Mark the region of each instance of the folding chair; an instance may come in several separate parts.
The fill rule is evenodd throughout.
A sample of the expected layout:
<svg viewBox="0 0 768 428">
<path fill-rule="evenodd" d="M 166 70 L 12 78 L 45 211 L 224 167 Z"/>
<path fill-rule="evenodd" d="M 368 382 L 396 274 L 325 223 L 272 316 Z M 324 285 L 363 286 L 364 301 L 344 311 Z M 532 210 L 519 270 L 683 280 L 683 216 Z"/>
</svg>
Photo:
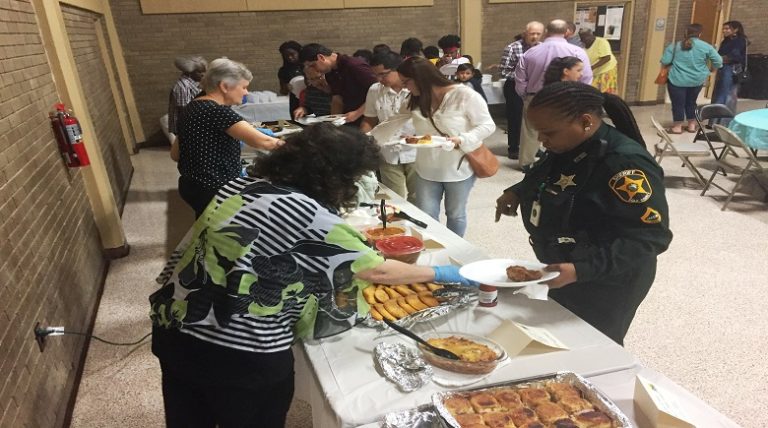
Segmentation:
<svg viewBox="0 0 768 428">
<path fill-rule="evenodd" d="M 673 143 L 671 138 L 667 132 L 655 118 L 651 117 L 652 124 L 656 130 L 660 140 L 655 146 L 655 154 L 654 158 L 659 164 L 665 155 L 670 154 L 676 155 L 691 172 L 703 187 L 705 184 L 705 179 L 699 171 L 691 162 L 689 158 L 694 157 L 710 157 L 710 150 L 705 146 L 691 142 Z"/>
<path fill-rule="evenodd" d="M 740 137 L 731 130 L 718 124 L 714 124 L 714 129 L 718 134 L 720 138 L 727 146 L 729 150 L 724 151 L 720 158 L 716 159 L 717 167 L 707 182 L 701 194 L 703 196 L 711 185 L 723 190 L 728 196 L 721 209 L 723 212 L 734 196 L 736 191 L 743 181 L 746 176 L 765 174 L 766 170 L 759 162 L 748 146 L 742 141 Z M 730 192 L 713 182 L 714 179 L 719 169 L 726 170 L 740 176 Z M 743 151 L 746 157 L 735 157 L 736 151 Z M 732 153 L 734 156 L 727 156 Z"/>
<path fill-rule="evenodd" d="M 692 142 L 701 141 L 706 141 L 714 156 L 718 158 L 722 155 L 722 149 L 726 147 L 712 127 L 714 120 L 721 119 L 730 119 L 734 118 L 734 114 L 726 105 L 720 104 L 708 104 L 696 108 L 695 112 L 695 116 L 698 126 L 697 131 Z M 718 156 L 717 151 L 721 152 Z"/>
</svg>

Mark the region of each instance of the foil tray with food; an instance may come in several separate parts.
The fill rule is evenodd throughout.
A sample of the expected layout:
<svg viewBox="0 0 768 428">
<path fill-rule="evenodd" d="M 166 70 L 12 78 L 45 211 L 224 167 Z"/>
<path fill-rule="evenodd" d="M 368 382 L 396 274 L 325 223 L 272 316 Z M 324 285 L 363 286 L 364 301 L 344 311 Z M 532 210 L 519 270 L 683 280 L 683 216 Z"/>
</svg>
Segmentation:
<svg viewBox="0 0 768 428">
<path fill-rule="evenodd" d="M 572 372 L 559 372 L 554 374 L 509 382 L 504 382 L 473 389 L 434 393 L 432 397 L 433 404 L 446 427 L 451 428 L 512 426 L 531 428 L 537 427 L 578 428 L 582 427 L 609 428 L 633 427 L 630 421 L 614 403 L 584 378 Z"/>
<path fill-rule="evenodd" d="M 413 325 L 418 322 L 429 321 L 446 315 L 477 300 L 477 289 L 458 285 L 426 283 L 403 284 L 393 285 L 373 284 L 362 290 L 363 297 L 370 307 L 370 311 L 363 321 L 363 324 L 369 327 L 386 327 L 384 319 L 405 326 Z"/>
<path fill-rule="evenodd" d="M 443 428 L 440 418 L 432 404 L 426 404 L 416 408 L 388 413 L 384 416 L 382 428 Z"/>
</svg>

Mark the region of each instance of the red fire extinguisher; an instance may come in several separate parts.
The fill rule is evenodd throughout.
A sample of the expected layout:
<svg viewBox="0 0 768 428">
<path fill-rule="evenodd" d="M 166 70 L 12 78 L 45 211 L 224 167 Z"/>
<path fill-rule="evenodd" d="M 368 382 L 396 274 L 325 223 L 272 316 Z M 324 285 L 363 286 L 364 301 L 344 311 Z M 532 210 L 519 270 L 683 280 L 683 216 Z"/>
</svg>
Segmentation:
<svg viewBox="0 0 768 428">
<path fill-rule="evenodd" d="M 60 152 L 68 167 L 81 167 L 91 165 L 82 138 L 82 131 L 80 126 L 78 120 L 67 111 L 63 103 L 58 103 L 54 105 L 55 110 L 49 114 L 51 125 L 59 147 Z"/>
</svg>

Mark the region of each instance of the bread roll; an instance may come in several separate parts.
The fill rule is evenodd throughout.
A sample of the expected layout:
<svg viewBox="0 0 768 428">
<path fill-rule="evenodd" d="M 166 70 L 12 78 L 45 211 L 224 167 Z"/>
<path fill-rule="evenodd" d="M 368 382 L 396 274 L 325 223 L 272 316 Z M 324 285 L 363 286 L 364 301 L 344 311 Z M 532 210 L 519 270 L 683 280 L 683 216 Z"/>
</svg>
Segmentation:
<svg viewBox="0 0 768 428">
<path fill-rule="evenodd" d="M 375 287 L 373 286 L 368 286 L 367 288 L 363 289 L 362 293 L 365 301 L 370 305 L 376 304 L 376 300 L 374 295 L 375 291 Z"/>
<path fill-rule="evenodd" d="M 389 295 L 389 299 L 395 299 L 401 297 L 401 294 L 396 291 L 392 286 L 383 286 L 384 291 Z"/>
<path fill-rule="evenodd" d="M 413 314 L 413 313 L 417 312 L 417 310 L 407 303 L 404 297 L 399 297 L 401 298 L 396 299 L 398 305 L 409 314 Z"/>
<path fill-rule="evenodd" d="M 408 287 L 408 286 L 400 284 L 401 285 L 395 285 L 394 288 L 400 295 L 405 296 L 409 294 L 415 294 L 415 292 Z"/>
<path fill-rule="evenodd" d="M 439 305 L 439 302 L 434 297 L 431 292 L 423 292 L 418 294 L 419 298 L 426 306 L 430 307 L 434 307 Z"/>
<path fill-rule="evenodd" d="M 396 317 L 391 314 L 387 311 L 382 303 L 378 303 L 374 305 L 374 307 L 383 317 L 384 318 L 390 321 L 396 321 L 397 319 Z"/>
<path fill-rule="evenodd" d="M 396 299 L 390 299 L 383 304 L 386 311 L 398 319 L 403 318 L 409 314 L 399 306 Z"/>
<path fill-rule="evenodd" d="M 378 286 L 375 290 L 374 292 L 375 300 L 379 302 L 379 303 L 383 303 L 388 300 L 390 299 L 390 298 L 389 294 L 385 291 L 385 287 L 381 286 Z"/>
<path fill-rule="evenodd" d="M 429 307 L 423 303 L 422 302 L 419 297 L 419 296 L 415 294 L 412 294 L 404 297 L 407 303 L 418 311 L 419 310 L 427 309 Z"/>
<path fill-rule="evenodd" d="M 410 284 L 410 288 L 415 292 L 417 293 L 427 291 L 429 291 L 429 289 L 425 284 L 421 283 L 413 283 L 415 284 Z"/>
<path fill-rule="evenodd" d="M 383 319 L 383 317 L 381 313 L 373 306 L 371 306 L 370 309 L 370 313 L 373 319 L 377 320 L 378 321 L 382 321 Z"/>
</svg>

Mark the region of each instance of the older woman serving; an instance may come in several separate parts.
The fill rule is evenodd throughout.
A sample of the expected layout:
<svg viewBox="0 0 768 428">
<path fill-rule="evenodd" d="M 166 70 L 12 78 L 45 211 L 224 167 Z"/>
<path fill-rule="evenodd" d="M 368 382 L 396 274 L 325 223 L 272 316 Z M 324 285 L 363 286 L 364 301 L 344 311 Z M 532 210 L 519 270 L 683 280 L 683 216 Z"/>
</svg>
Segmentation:
<svg viewBox="0 0 768 428">
<path fill-rule="evenodd" d="M 352 328 L 356 314 L 356 286 L 359 279 L 391 284 L 427 281 L 460 280 L 455 268 L 408 265 L 394 260 L 385 261 L 367 245 L 363 236 L 343 222 L 336 210 L 355 196 L 357 179 L 379 165 L 378 146 L 357 130 L 320 123 L 289 139 L 286 144 L 256 163 L 255 170 L 263 179 L 238 178 L 223 187 L 180 245 L 158 280 L 164 286 L 151 296 L 153 326 L 153 352 L 160 360 L 167 427 L 241 427 L 282 428 L 293 394 L 294 376 L 291 346 L 298 336 L 326 336 Z"/>
<path fill-rule="evenodd" d="M 210 67 L 201 83 L 206 94 L 190 102 L 185 109 L 179 128 L 179 194 L 195 210 L 196 218 L 200 216 L 219 188 L 227 182 L 240 176 L 240 140 L 253 147 L 270 150 L 276 148 L 283 141 L 268 136 L 258 131 L 228 106 L 241 103 L 252 77 L 251 73 L 243 64 L 224 58 L 219 58 L 210 63 Z"/>
<path fill-rule="evenodd" d="M 495 125 L 490 115 L 485 100 L 471 88 L 446 79 L 429 60 L 419 57 L 410 57 L 397 68 L 404 86 L 412 93 L 408 105 L 417 135 L 447 135 L 456 146 L 451 152 L 438 149 L 419 150 L 415 164 L 417 177 L 415 181 L 416 205 L 435 219 L 439 219 L 441 202 L 444 194 L 448 229 L 463 237 L 467 226 L 466 206 L 469 194 L 475 180 L 475 174 L 468 162 L 462 162 L 463 155 L 478 149 L 486 138 L 494 132 Z"/>
</svg>

